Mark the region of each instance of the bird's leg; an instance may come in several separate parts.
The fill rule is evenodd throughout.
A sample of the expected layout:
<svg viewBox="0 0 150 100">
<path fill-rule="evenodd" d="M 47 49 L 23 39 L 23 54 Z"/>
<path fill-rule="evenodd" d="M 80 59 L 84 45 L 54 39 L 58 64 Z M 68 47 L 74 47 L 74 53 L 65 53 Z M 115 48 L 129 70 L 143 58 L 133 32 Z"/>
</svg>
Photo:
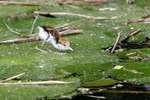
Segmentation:
<svg viewBox="0 0 150 100">
<path fill-rule="evenodd" d="M 42 44 L 42 46 L 50 52 L 52 53 L 53 52 L 44 45 L 46 41 L 45 40 Z"/>
<path fill-rule="evenodd" d="M 36 40 L 36 44 L 37 44 L 36 48 L 39 48 L 39 44 L 38 41 L 39 37 L 37 37 Z"/>
<path fill-rule="evenodd" d="M 38 38 L 37 36 L 36 41 L 37 46 L 35 48 L 40 51 L 44 53 L 47 53 L 47 51 L 45 51 L 39 48 L 39 43 L 38 42 L 39 36 Z"/>
<path fill-rule="evenodd" d="M 36 42 L 37 46 L 35 48 L 40 51 L 44 53 L 48 53 L 49 50 L 49 52 L 59 54 L 67 54 L 65 53 L 53 52 L 47 48 L 44 44 L 45 44 L 45 40 L 42 44 L 42 46 L 48 50 L 48 51 L 46 51 L 39 48 L 38 38 L 39 39 L 38 37 L 36 40 Z"/>
</svg>

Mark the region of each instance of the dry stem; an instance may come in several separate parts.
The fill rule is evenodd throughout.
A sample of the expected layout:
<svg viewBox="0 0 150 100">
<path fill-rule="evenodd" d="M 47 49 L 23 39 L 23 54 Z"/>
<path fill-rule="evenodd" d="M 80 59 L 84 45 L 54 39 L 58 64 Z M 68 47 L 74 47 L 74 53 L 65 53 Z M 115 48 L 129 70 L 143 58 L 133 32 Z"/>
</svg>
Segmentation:
<svg viewBox="0 0 150 100">
<path fill-rule="evenodd" d="M 25 74 L 25 72 L 20 74 L 19 74 L 9 78 L 2 81 L 0 83 L 4 83 L 4 82 L 15 78 L 21 76 Z"/>
<path fill-rule="evenodd" d="M 57 81 L 42 81 L 38 82 L 32 82 L 18 83 L 0 83 L 0 85 L 39 85 L 52 84 L 64 84 L 73 83 L 73 81 L 71 82 Z"/>
<path fill-rule="evenodd" d="M 111 49 L 111 53 L 113 53 L 116 46 L 119 40 L 120 36 L 122 32 L 122 31 L 118 33 L 118 36 L 114 45 L 112 51 Z"/>
<path fill-rule="evenodd" d="M 35 14 L 44 14 L 42 15 L 47 14 L 45 15 L 49 14 L 54 16 L 55 15 L 68 15 L 75 16 L 88 18 L 93 19 L 113 19 L 117 18 L 117 16 L 111 17 L 98 17 L 88 16 L 80 14 L 70 13 L 63 12 L 53 13 L 44 12 L 34 11 Z"/>
<path fill-rule="evenodd" d="M 60 36 L 64 36 L 76 34 L 84 33 L 83 30 L 67 30 L 65 31 L 59 32 Z"/>
<path fill-rule="evenodd" d="M 136 30 L 132 32 L 130 32 L 132 33 L 128 35 L 127 38 L 129 38 L 135 34 L 141 31 L 143 29 L 138 29 Z"/>
<path fill-rule="evenodd" d="M 84 2 L 89 2 L 98 3 L 102 3 L 115 2 L 120 2 L 122 0 L 84 0 Z"/>
<path fill-rule="evenodd" d="M 36 41 L 36 37 L 32 37 L 34 38 L 29 38 L 17 39 L 12 40 L 0 41 L 0 45 L 1 44 L 3 43 L 3 44 L 16 43 L 27 42 Z M 40 39 L 39 38 L 39 40 L 40 40 Z"/>
<path fill-rule="evenodd" d="M 36 21 L 37 20 L 39 15 L 36 15 L 32 25 L 31 32 L 32 35 L 33 31 L 34 25 Z"/>
<path fill-rule="evenodd" d="M 5 44 L 16 43 L 29 42 L 36 41 L 37 37 L 30 37 L 32 38 L 28 38 L 16 39 L 3 41 L 0 41 L 0 44 L 3 44 L 1 43 Z M 60 36 L 63 36 L 77 34 L 84 33 L 83 30 L 68 30 L 60 32 Z M 40 40 L 39 38 L 38 40 Z"/>
<path fill-rule="evenodd" d="M 49 5 L 49 3 L 35 3 L 23 2 L 19 2 L 7 1 L 0 1 L 0 4 L 8 4 L 21 5 L 25 5 L 34 6 L 45 5 Z"/>
<path fill-rule="evenodd" d="M 83 25 L 89 21 L 89 19 L 87 19 L 87 20 L 80 24 L 74 28 L 72 29 L 77 29 L 79 27 Z"/>
<path fill-rule="evenodd" d="M 10 31 L 22 37 L 29 37 L 27 35 L 23 35 L 20 33 L 13 30 L 2 20 L 1 20 Z"/>
<path fill-rule="evenodd" d="M 128 35 L 125 39 L 121 41 L 122 43 L 127 41 L 128 39 L 142 30 L 143 29 L 138 29 L 136 30 L 132 32 L 130 32 L 132 33 Z"/>
</svg>

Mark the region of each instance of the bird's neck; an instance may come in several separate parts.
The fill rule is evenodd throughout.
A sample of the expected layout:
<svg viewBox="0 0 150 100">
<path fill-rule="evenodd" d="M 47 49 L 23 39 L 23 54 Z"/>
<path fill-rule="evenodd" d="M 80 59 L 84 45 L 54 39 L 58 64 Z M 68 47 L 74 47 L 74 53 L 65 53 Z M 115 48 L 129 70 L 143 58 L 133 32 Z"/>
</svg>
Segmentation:
<svg viewBox="0 0 150 100">
<path fill-rule="evenodd" d="M 59 49 L 58 42 L 59 39 L 53 39 L 51 42 L 52 45 L 57 49 Z"/>
</svg>

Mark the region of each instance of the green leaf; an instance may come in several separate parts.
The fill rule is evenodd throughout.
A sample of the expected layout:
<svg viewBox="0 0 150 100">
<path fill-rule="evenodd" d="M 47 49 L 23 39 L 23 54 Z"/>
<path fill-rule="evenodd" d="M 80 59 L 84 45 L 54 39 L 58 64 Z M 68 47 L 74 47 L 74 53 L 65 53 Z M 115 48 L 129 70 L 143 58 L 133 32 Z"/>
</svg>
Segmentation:
<svg viewBox="0 0 150 100">
<path fill-rule="evenodd" d="M 26 72 L 26 74 L 16 78 L 12 81 L 22 80 L 20 81 L 32 80 L 36 81 L 47 80 L 51 79 L 71 81 L 71 80 L 76 82 L 66 85 L 52 85 L 30 86 L 0 86 L 1 91 L 0 95 L 1 99 L 35 99 L 39 98 L 41 99 L 47 96 L 49 98 L 54 98 L 57 96 L 68 93 L 74 90 L 78 87 L 80 82 L 98 79 L 102 78 L 108 75 L 114 76 L 118 76 L 118 78 L 123 80 L 126 79 L 132 82 L 136 81 L 142 83 L 149 84 L 150 82 L 148 81 L 149 77 L 148 70 L 149 70 L 148 63 L 135 62 L 135 61 L 149 62 L 149 49 L 144 49 L 119 52 L 115 54 L 111 54 L 108 52 L 100 49 L 109 46 L 114 45 L 118 32 L 123 31 L 123 33 L 121 36 L 120 41 L 126 37 L 130 33 L 131 29 L 136 29 L 140 28 L 144 30 L 141 33 L 134 36 L 135 41 L 140 41 L 145 39 L 145 37 L 150 35 L 148 23 L 133 23 L 126 26 L 122 22 L 128 21 L 129 19 L 141 17 L 149 12 L 149 8 L 144 8 L 145 2 L 141 4 L 141 1 L 137 1 L 135 5 L 124 5 L 125 1 L 118 3 L 109 3 L 104 5 L 90 6 L 88 5 L 72 4 L 80 8 L 80 10 L 64 5 L 59 5 L 55 4 L 47 6 L 42 5 L 40 6 L 9 5 L 0 4 L 0 8 L 1 16 L 8 25 L 15 31 L 25 34 L 30 31 L 33 23 L 34 19 L 22 20 L 11 20 L 9 17 L 22 14 L 31 11 L 38 9 L 41 9 L 41 11 L 46 11 L 49 7 L 51 12 L 68 12 L 90 16 L 101 17 L 109 17 L 120 16 L 115 19 L 107 20 L 90 20 L 79 28 L 83 30 L 86 34 L 71 35 L 65 37 L 70 41 L 70 45 L 75 51 L 58 51 L 66 54 L 55 54 L 55 55 L 48 53 L 46 54 L 42 53 L 35 49 L 31 49 L 37 46 L 35 42 L 18 43 L 18 44 L 13 43 L 11 44 L 0 44 L 0 80 L 3 80 L 24 72 Z M 65 24 L 74 23 L 73 25 L 69 25 L 71 29 L 76 26 L 80 25 L 83 21 L 81 21 L 81 17 L 75 16 L 69 16 L 58 16 L 58 18 L 48 18 L 40 16 L 35 23 L 34 29 L 34 33 L 38 33 L 37 26 L 48 24 L 56 28 Z M 0 33 L 0 40 L 2 41 L 16 39 L 23 38 L 9 31 L 5 25 L 0 21 L 0 30 L 2 30 Z M 121 61 L 128 62 L 134 62 L 130 64 L 128 63 L 122 63 L 118 65 L 123 66 L 129 69 L 145 73 L 141 75 L 130 72 L 128 72 L 122 69 L 114 70 L 111 68 L 119 62 L 118 56 L 120 58 L 125 58 Z M 99 8 L 111 8 L 109 7 L 116 8 L 116 11 L 98 11 Z M 53 51 L 57 51 L 53 46 L 46 42 L 46 47 Z M 138 53 L 127 58 L 125 55 L 125 52 L 129 53 L 136 52 Z M 42 46 L 43 41 L 39 41 L 40 48 L 45 50 Z M 31 2 L 38 2 L 42 0 L 32 0 Z M 103 26 L 98 25 L 97 23 L 104 24 Z M 120 26 L 123 28 L 117 29 L 116 27 Z M 106 81 L 103 85 L 108 85 Z M 123 11 L 125 14 L 121 15 Z M 74 77 L 71 77 L 73 73 Z M 19 1 L 20 2 L 25 0 Z"/>
<path fill-rule="evenodd" d="M 135 71 L 143 73 L 142 75 L 137 73 L 132 73 L 134 72 L 127 71 L 123 69 L 117 70 L 110 70 L 106 71 L 107 74 L 111 76 L 115 76 L 113 77 L 117 76 L 118 78 L 118 79 L 122 80 L 126 80 L 132 82 L 137 82 L 143 84 L 148 84 L 150 83 L 149 79 L 150 77 L 149 73 L 150 67 L 149 69 L 150 63 L 133 62 L 131 64 L 131 62 L 129 63 L 121 63 L 120 65 L 124 66 L 126 69 L 133 70 L 137 70 Z"/>
<path fill-rule="evenodd" d="M 117 81 L 112 79 L 104 78 L 105 79 L 101 79 L 87 82 L 86 82 L 81 85 L 85 87 L 89 87 L 102 86 L 111 85 L 117 83 Z"/>
<path fill-rule="evenodd" d="M 123 66 L 117 65 L 112 69 L 119 69 L 123 68 Z"/>
<path fill-rule="evenodd" d="M 78 78 L 71 78 L 66 80 L 64 80 L 68 82 L 69 81 L 74 81 L 73 83 L 67 84 L 58 84 L 42 85 L 0 85 L 0 89 L 1 89 L 0 93 L 1 99 L 6 99 L 10 100 L 11 99 L 15 100 L 26 99 L 26 100 L 29 99 L 35 100 L 36 99 L 42 99 L 46 97 L 48 98 L 52 98 L 57 97 L 64 94 L 74 91 L 79 85 L 80 83 Z M 18 81 L 14 81 L 12 82 L 16 82 Z"/>
</svg>

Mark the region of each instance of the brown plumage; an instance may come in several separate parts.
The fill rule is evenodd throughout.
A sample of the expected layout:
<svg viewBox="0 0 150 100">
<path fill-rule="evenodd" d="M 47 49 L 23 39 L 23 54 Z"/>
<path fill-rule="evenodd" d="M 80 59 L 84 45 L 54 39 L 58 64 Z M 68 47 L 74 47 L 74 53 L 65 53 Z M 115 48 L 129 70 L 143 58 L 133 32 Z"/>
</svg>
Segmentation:
<svg viewBox="0 0 150 100">
<path fill-rule="evenodd" d="M 49 34 L 50 34 L 55 37 L 57 36 L 57 38 L 60 38 L 60 36 L 57 30 L 54 28 L 48 25 L 43 25 L 45 26 L 40 26 Z"/>
<path fill-rule="evenodd" d="M 58 41 L 58 43 L 67 44 L 69 44 L 69 41 L 65 38 L 60 38 Z"/>
</svg>

